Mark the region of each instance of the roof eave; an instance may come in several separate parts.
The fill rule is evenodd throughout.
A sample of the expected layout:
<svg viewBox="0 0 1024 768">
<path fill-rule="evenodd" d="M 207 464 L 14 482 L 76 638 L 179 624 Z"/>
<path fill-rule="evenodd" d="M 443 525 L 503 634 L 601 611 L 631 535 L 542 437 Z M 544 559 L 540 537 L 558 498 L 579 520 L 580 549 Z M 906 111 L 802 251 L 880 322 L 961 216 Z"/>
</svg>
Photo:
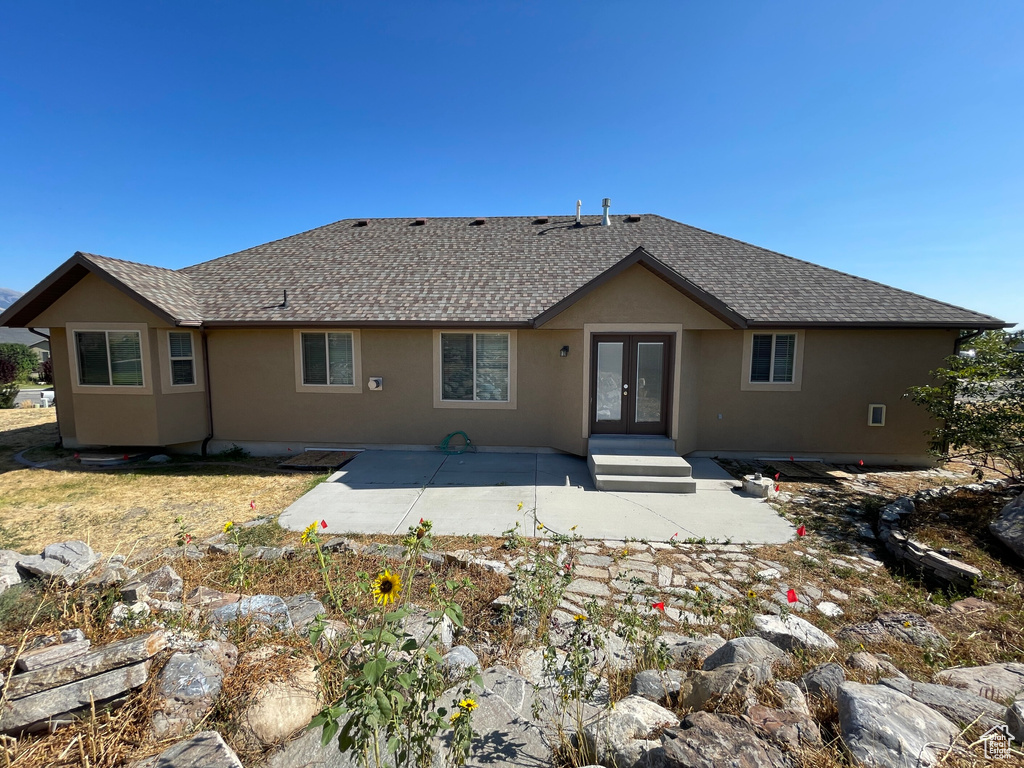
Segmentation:
<svg viewBox="0 0 1024 768">
<path fill-rule="evenodd" d="M 886 329 L 901 330 L 917 329 L 924 330 L 930 329 L 935 330 L 945 329 L 952 330 L 993 330 L 1013 327 L 1014 324 L 994 319 L 990 321 L 945 321 L 939 322 L 917 321 L 877 321 L 855 322 L 806 321 L 802 322 L 750 321 L 747 326 L 751 329 L 809 329 L 882 330 Z"/>
</svg>

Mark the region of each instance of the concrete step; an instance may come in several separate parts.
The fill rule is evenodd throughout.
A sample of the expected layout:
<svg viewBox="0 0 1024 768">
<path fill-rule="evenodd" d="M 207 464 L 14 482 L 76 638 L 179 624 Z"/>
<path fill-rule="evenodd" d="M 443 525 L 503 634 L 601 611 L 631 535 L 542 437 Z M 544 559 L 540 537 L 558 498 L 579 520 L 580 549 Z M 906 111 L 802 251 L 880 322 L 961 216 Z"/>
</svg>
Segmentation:
<svg viewBox="0 0 1024 768">
<path fill-rule="evenodd" d="M 691 468 L 690 464 L 676 454 L 659 455 L 611 454 L 590 454 L 587 459 L 592 475 L 627 475 L 677 477 L 691 477 Z"/>
<path fill-rule="evenodd" d="M 588 445 L 588 454 L 612 455 L 619 454 L 675 454 L 675 445 L 673 440 L 663 436 L 597 435 L 589 438 Z"/>
<path fill-rule="evenodd" d="M 601 474 L 595 476 L 595 484 L 598 490 L 610 491 L 674 493 L 696 493 L 696 481 L 690 478 L 678 477 L 645 476 L 631 475 L 607 475 Z"/>
</svg>

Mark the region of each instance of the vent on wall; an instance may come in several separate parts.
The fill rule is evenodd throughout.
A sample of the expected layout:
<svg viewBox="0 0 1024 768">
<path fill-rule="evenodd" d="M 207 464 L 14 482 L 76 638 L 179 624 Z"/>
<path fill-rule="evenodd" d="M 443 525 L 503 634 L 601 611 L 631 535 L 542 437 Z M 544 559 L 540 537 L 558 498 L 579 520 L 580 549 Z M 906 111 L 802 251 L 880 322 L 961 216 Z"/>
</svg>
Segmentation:
<svg viewBox="0 0 1024 768">
<path fill-rule="evenodd" d="M 883 404 L 870 404 L 868 412 L 868 426 L 884 426 L 885 422 L 886 406 Z"/>
</svg>

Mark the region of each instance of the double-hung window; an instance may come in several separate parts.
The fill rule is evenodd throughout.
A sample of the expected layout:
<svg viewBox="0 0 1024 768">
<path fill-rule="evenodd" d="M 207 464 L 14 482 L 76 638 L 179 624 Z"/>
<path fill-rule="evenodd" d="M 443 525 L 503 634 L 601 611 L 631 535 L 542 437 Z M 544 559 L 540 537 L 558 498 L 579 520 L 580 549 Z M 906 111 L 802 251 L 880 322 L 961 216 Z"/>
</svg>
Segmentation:
<svg viewBox="0 0 1024 768">
<path fill-rule="evenodd" d="M 142 349 L 141 332 L 132 330 L 115 331 L 111 330 L 74 331 L 79 386 L 92 386 L 143 387 L 145 383 L 143 377 Z"/>
<path fill-rule="evenodd" d="M 441 369 L 441 400 L 452 402 L 510 402 L 510 333 L 453 333 L 441 332 L 440 337 Z"/>
<path fill-rule="evenodd" d="M 187 331 L 183 332 L 168 332 L 168 341 L 171 381 L 172 386 L 194 385 L 196 381 L 195 372 L 195 363 L 192 333 Z"/>
<path fill-rule="evenodd" d="M 792 383 L 794 379 L 797 334 L 793 333 L 754 333 L 752 337 L 751 350 L 750 383 Z"/>
<path fill-rule="evenodd" d="M 353 336 L 352 332 L 301 332 L 302 384 L 306 386 L 346 386 L 351 387 L 355 385 L 355 369 Z"/>
</svg>

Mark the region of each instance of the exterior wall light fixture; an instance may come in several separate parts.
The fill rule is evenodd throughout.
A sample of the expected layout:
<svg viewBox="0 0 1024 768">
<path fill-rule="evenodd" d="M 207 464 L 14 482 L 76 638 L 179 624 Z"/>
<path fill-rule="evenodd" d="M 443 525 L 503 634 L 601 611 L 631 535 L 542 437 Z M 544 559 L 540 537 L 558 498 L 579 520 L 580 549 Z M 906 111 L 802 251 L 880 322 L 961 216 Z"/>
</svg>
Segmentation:
<svg viewBox="0 0 1024 768">
<path fill-rule="evenodd" d="M 560 349 L 560 357 L 567 357 L 569 353 L 569 347 L 570 346 L 566 345 Z"/>
</svg>

